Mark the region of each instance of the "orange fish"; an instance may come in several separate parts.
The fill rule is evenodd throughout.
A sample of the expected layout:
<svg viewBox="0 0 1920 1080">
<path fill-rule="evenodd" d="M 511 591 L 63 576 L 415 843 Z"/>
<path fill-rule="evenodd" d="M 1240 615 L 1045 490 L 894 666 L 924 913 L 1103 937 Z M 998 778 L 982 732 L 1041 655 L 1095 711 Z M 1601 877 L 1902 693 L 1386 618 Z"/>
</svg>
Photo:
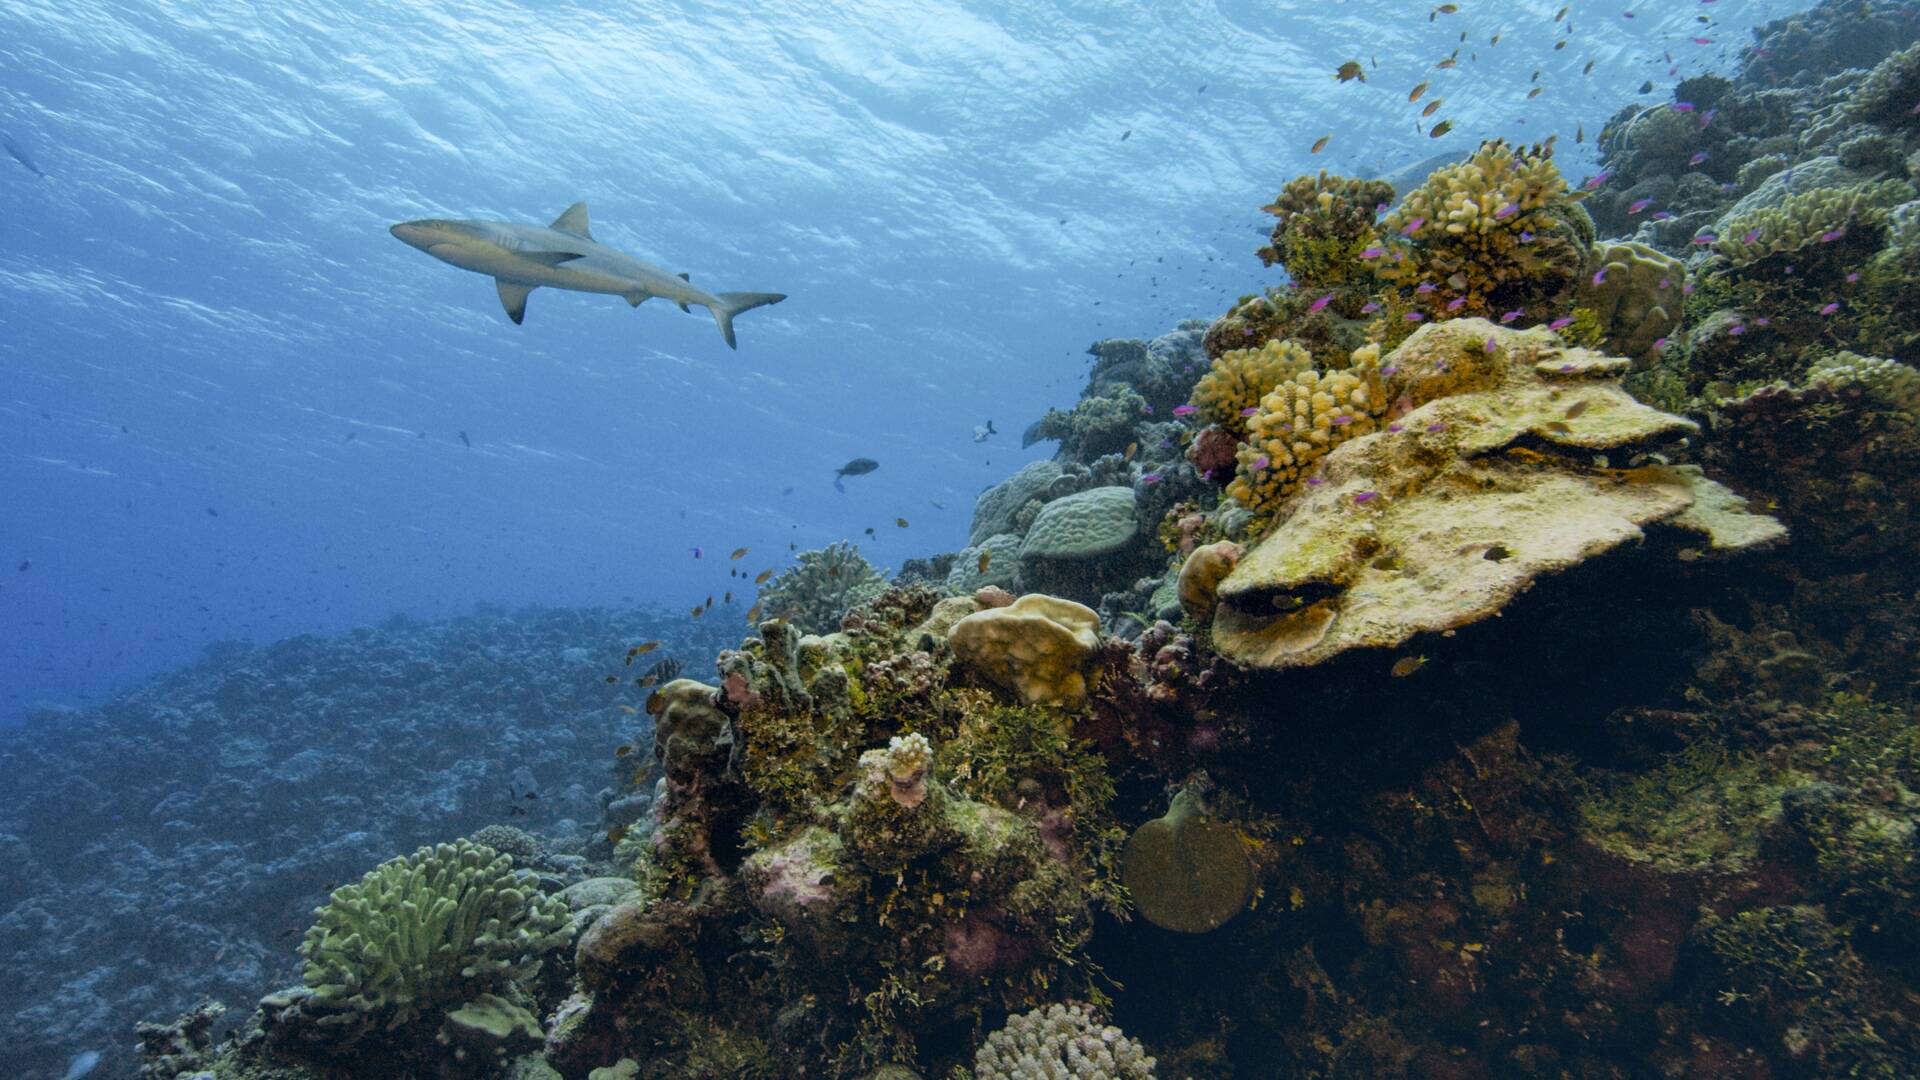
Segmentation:
<svg viewBox="0 0 1920 1080">
<path fill-rule="evenodd" d="M 743 557 L 750 549 L 747 547 L 741 547 L 734 550 L 729 556 L 730 560 L 737 560 Z"/>
<path fill-rule="evenodd" d="M 754 578 L 754 584 L 759 585 L 765 584 L 770 579 L 774 572 L 771 568 L 763 571 Z"/>
<path fill-rule="evenodd" d="M 1319 153 L 1327 146 L 1331 138 L 1331 134 L 1319 138 L 1311 147 L 1310 153 L 1315 154 Z"/>
</svg>

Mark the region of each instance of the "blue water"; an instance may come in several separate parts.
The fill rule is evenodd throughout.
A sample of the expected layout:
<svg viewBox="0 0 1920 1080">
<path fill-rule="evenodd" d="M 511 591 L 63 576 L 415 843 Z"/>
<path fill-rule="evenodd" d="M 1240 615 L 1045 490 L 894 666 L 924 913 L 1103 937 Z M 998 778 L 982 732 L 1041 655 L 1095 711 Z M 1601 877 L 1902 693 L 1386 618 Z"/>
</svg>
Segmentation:
<svg viewBox="0 0 1920 1080">
<path fill-rule="evenodd" d="M 1398 2 L 594 4 L 11 0 L 0 8 L 0 130 L 46 178 L 7 155 L 0 167 L 0 720 L 41 702 L 80 703 L 196 656 L 211 641 L 340 629 L 399 611 L 429 617 L 485 602 L 563 604 L 654 600 L 686 608 L 732 588 L 739 601 L 706 617 L 738 620 L 750 593 L 727 570 L 781 566 L 790 552 L 850 537 L 881 566 L 963 545 L 974 494 L 1052 447 L 1018 448 L 1024 425 L 1077 393 L 1092 340 L 1157 334 L 1277 279 L 1250 254 L 1268 228 L 1258 208 L 1300 171 L 1377 172 L 1497 135 L 1531 142 L 1557 132 L 1567 173 L 1592 171 L 1592 134 L 1640 86 L 1730 67 L 1751 26 L 1804 6 L 1790 0 L 1584 4 L 1558 23 L 1553 2 L 1470 3 L 1453 16 Z M 388 236 L 389 223 L 432 215 L 543 223 L 584 198 L 599 240 L 719 289 L 788 292 L 787 302 L 741 315 L 733 353 L 704 312 L 542 289 L 515 328 L 484 278 L 437 262 Z M 1420 133 L 1407 90 L 1429 78 L 1455 130 L 1437 141 Z M 836 495 L 831 472 L 856 455 L 882 462 Z M 1365 85 L 1331 77 L 1349 57 L 1368 65 Z M 1004 435 L 976 445 L 970 430 L 991 417 Z"/>
</svg>

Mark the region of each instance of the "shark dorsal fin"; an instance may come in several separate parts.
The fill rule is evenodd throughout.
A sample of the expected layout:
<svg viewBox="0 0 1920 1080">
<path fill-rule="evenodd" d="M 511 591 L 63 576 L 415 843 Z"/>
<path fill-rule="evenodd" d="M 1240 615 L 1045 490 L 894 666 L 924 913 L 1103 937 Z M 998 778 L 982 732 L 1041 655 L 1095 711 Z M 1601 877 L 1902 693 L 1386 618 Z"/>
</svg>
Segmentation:
<svg viewBox="0 0 1920 1080">
<path fill-rule="evenodd" d="M 690 281 L 690 274 L 686 272 L 680 272 L 677 276 L 683 280 Z"/>
<path fill-rule="evenodd" d="M 535 286 L 516 283 L 496 278 L 496 286 L 503 306 L 512 321 L 517 325 L 523 322 L 528 294 L 533 290 Z"/>
<path fill-rule="evenodd" d="M 589 229 L 588 213 L 586 204 L 583 200 L 568 207 L 551 225 L 553 229 L 574 234 L 588 239 L 592 239 Z"/>
</svg>

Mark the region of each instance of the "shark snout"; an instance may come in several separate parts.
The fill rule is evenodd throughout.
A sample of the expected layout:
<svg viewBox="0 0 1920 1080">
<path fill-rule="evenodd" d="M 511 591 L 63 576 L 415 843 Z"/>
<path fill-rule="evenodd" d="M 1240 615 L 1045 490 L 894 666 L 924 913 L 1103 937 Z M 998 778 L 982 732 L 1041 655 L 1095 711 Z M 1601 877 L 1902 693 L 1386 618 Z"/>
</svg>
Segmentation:
<svg viewBox="0 0 1920 1080">
<path fill-rule="evenodd" d="M 389 230 L 395 237 L 415 248 L 424 248 L 431 243 L 434 231 L 423 222 L 404 222 L 392 225 Z"/>
</svg>

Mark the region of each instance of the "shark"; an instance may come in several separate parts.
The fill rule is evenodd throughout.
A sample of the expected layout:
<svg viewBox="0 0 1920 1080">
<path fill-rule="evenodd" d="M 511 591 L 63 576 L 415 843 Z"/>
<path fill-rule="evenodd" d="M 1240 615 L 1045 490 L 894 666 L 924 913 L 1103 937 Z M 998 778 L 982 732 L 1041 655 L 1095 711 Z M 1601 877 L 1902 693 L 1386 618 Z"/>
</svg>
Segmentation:
<svg viewBox="0 0 1920 1080">
<path fill-rule="evenodd" d="M 528 295 L 539 286 L 620 296 L 636 307 L 651 297 L 666 298 L 685 312 L 694 304 L 708 308 L 729 347 L 738 349 L 732 319 L 743 311 L 785 300 L 786 294 L 751 292 L 710 292 L 692 284 L 688 273 L 675 274 L 597 242 L 591 235 L 586 203 L 578 201 L 546 227 L 494 221 L 425 219 L 391 225 L 390 231 L 396 238 L 451 265 L 493 277 L 503 309 L 516 325 L 523 323 Z"/>
</svg>

